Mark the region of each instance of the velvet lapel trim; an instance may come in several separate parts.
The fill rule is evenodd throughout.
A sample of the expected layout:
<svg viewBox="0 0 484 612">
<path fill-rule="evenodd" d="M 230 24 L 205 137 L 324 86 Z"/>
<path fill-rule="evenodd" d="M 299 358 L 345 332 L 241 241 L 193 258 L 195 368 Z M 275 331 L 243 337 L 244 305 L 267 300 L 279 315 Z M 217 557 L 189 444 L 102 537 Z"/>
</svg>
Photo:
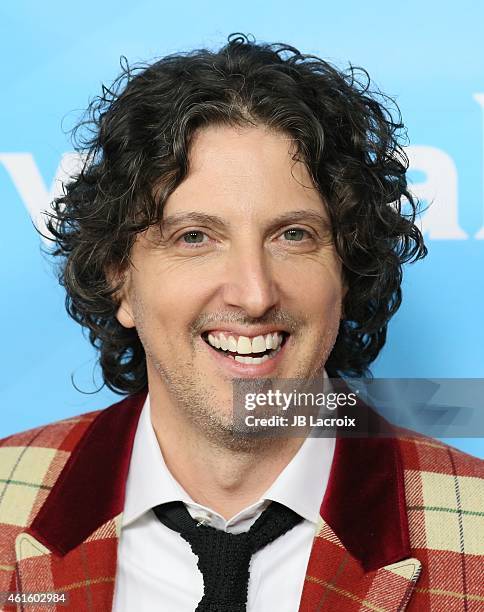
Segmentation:
<svg viewBox="0 0 484 612">
<path fill-rule="evenodd" d="M 131 454 L 139 417 L 146 398 L 146 392 L 142 392 L 119 402 L 102 411 L 93 421 L 71 455 L 48 497 L 33 522 L 28 532 L 57 555 L 63 556 L 79 545 L 99 527 L 123 511 L 126 483 Z"/>
<path fill-rule="evenodd" d="M 327 489 L 321 507 L 321 515 L 347 549 L 361 564 L 367 572 L 410 556 L 410 549 L 404 491 L 403 471 L 398 442 L 394 437 L 341 438 L 337 440 Z M 28 531 L 31 535 L 58 555 L 63 556 L 80 544 L 99 527 L 123 511 L 126 481 L 134 438 L 139 417 L 146 398 L 146 391 L 119 402 L 102 411 L 94 420 L 73 452 L 47 499 Z M 377 428 L 389 425 L 360 401 L 357 408 L 360 416 L 364 410 Z"/>
<path fill-rule="evenodd" d="M 405 498 L 404 474 L 397 430 L 362 401 L 358 401 L 353 414 L 363 420 L 372 435 L 368 437 L 337 437 L 334 456 L 327 487 L 321 507 L 321 516 L 332 529 L 344 546 L 360 563 L 365 571 L 373 571 L 411 556 L 408 521 Z"/>
</svg>

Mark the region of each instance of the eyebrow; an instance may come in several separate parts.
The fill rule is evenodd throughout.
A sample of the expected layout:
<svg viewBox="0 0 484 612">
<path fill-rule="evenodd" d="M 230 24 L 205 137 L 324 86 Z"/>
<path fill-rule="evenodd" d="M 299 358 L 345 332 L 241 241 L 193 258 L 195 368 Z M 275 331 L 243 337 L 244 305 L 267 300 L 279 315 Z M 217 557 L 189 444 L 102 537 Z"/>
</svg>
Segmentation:
<svg viewBox="0 0 484 612">
<path fill-rule="evenodd" d="M 173 214 L 161 220 L 160 227 L 162 231 L 168 231 L 179 225 L 186 223 L 190 223 L 222 228 L 230 227 L 230 223 L 226 223 L 222 217 L 215 215 L 192 211 L 194 212 Z M 300 222 L 306 221 L 315 223 L 325 230 L 330 230 L 331 226 L 330 222 L 326 215 L 317 212 L 313 210 L 293 210 L 274 217 L 271 221 L 271 228 L 289 223 Z"/>
</svg>

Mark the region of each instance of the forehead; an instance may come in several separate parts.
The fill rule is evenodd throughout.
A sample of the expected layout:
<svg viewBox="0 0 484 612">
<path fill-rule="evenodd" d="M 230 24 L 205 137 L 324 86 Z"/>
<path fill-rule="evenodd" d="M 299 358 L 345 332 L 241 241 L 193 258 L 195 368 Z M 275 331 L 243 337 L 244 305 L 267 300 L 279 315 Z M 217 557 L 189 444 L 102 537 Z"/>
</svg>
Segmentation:
<svg viewBox="0 0 484 612">
<path fill-rule="evenodd" d="M 286 134 L 261 126 L 240 127 L 224 126 L 211 126 L 200 130 L 194 136 L 190 147 L 188 175 L 167 200 L 164 211 L 164 217 L 181 212 L 200 211 L 230 217 L 242 215 L 246 218 L 262 218 L 289 210 L 306 209 L 324 213 L 325 208 L 321 196 L 315 188 L 305 164 L 297 159 L 297 148 L 294 140 Z"/>
</svg>

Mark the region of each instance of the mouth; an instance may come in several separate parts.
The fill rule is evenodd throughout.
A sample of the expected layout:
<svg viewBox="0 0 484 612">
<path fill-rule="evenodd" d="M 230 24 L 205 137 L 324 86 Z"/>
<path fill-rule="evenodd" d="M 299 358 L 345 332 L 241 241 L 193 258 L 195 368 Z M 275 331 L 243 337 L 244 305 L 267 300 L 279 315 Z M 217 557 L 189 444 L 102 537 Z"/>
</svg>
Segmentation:
<svg viewBox="0 0 484 612">
<path fill-rule="evenodd" d="M 254 337 L 243 336 L 234 334 L 213 332 L 206 331 L 201 336 L 204 341 L 210 349 L 221 357 L 230 360 L 236 364 L 242 364 L 250 366 L 260 366 L 266 362 L 274 360 L 284 347 L 290 334 L 284 331 L 278 331 L 267 334 Z"/>
</svg>

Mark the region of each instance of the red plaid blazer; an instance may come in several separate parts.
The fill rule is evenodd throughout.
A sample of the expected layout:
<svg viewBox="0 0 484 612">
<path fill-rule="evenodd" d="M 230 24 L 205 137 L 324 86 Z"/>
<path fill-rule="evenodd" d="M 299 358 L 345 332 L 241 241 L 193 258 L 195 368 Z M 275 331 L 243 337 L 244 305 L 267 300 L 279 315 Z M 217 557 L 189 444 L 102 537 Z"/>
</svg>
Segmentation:
<svg viewBox="0 0 484 612">
<path fill-rule="evenodd" d="M 338 439 L 328 487 L 322 504 L 300 604 L 299 612 L 337 611 L 484 611 L 484 484 L 483 462 L 430 438 L 405 433 L 397 438 Z M 116 573 L 117 546 L 123 508 L 125 485 L 134 435 L 146 394 L 138 394 L 101 411 L 92 412 L 5 438 L 0 441 L 0 592 L 66 592 L 69 598 L 67 606 L 24 606 L 17 609 L 38 610 L 111 611 Z M 16 610 L 15 606 L 4 604 L 2 610 Z"/>
</svg>

